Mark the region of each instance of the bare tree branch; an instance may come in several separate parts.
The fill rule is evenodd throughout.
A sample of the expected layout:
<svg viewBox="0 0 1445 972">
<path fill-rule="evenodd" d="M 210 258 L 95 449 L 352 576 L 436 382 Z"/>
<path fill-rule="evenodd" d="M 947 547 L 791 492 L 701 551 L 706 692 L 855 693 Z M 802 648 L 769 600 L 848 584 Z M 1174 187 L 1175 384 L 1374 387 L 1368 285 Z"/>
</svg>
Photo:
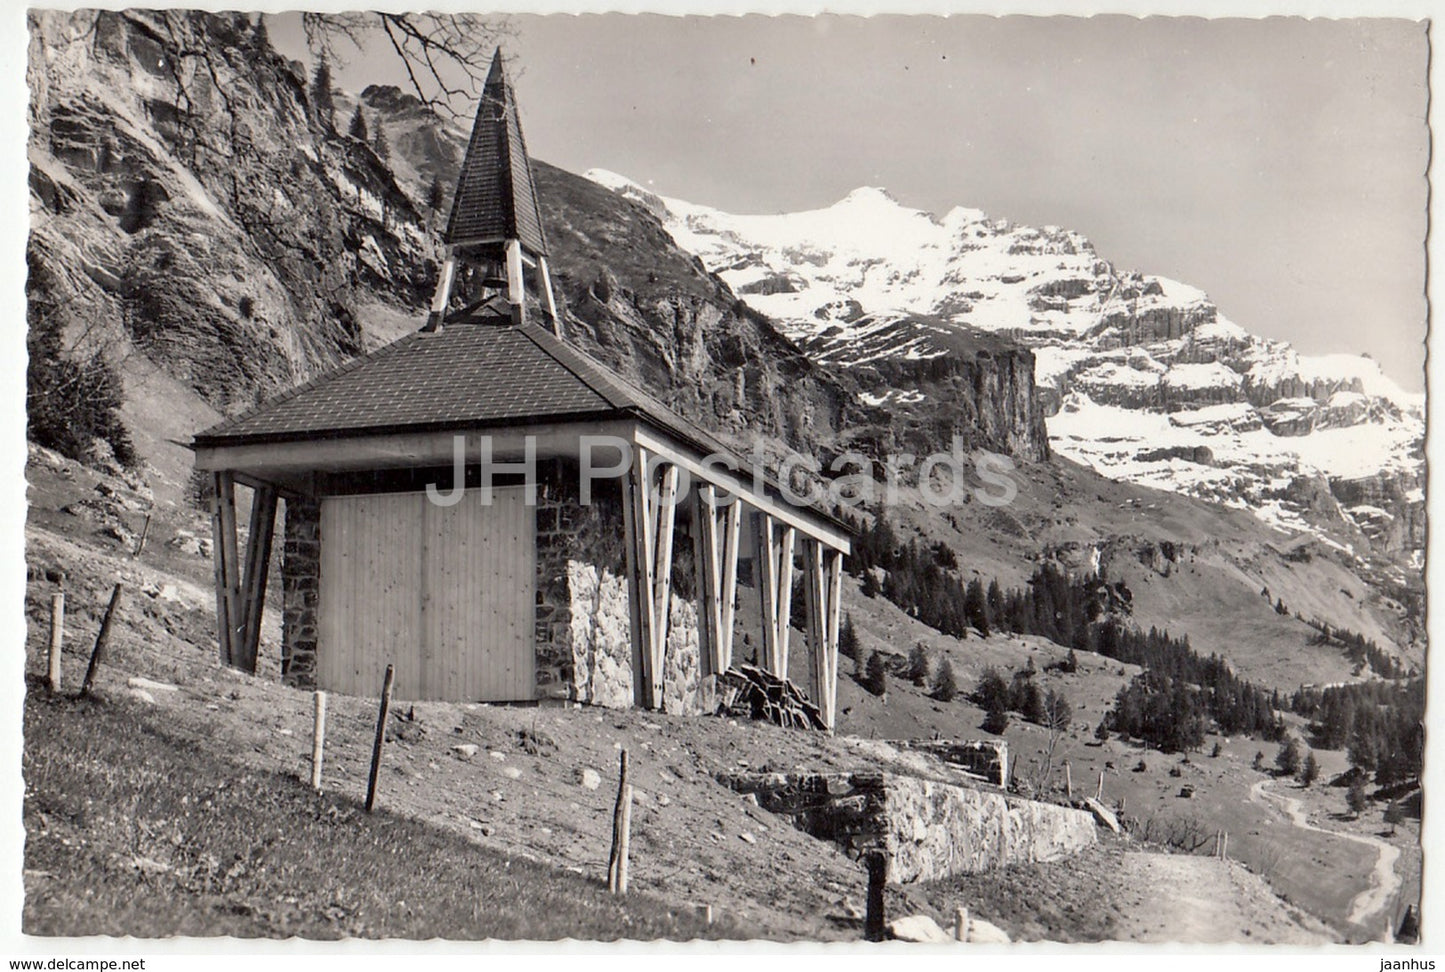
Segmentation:
<svg viewBox="0 0 1445 972">
<path fill-rule="evenodd" d="M 463 117 L 482 88 L 493 50 L 502 40 L 515 35 L 515 27 L 507 19 L 471 14 L 450 14 L 430 12 L 391 13 L 377 11 L 340 13 L 304 12 L 302 21 L 307 43 L 313 53 L 334 63 L 345 63 L 337 48 L 348 45 L 358 53 L 375 40 L 378 31 L 385 35 L 393 54 L 401 61 L 413 92 L 429 111 L 455 118 Z"/>
</svg>

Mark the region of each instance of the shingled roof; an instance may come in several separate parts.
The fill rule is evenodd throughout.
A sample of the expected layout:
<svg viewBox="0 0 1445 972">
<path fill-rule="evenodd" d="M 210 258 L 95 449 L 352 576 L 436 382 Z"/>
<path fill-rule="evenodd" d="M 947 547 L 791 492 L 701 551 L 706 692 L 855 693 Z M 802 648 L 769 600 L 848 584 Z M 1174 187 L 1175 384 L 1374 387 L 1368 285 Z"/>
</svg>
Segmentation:
<svg viewBox="0 0 1445 972">
<path fill-rule="evenodd" d="M 450 325 L 433 332 L 415 332 L 196 435 L 193 445 L 203 447 L 412 431 L 494 427 L 537 422 L 633 415 L 708 452 L 725 451 L 721 443 L 640 389 L 610 373 L 605 366 L 535 325 L 494 322 Z"/>
<path fill-rule="evenodd" d="M 543 255 L 547 253 L 537 194 L 519 119 L 515 95 L 505 75 L 500 48 L 494 55 L 464 159 L 444 239 L 447 244 L 516 239 L 530 252 Z"/>
</svg>

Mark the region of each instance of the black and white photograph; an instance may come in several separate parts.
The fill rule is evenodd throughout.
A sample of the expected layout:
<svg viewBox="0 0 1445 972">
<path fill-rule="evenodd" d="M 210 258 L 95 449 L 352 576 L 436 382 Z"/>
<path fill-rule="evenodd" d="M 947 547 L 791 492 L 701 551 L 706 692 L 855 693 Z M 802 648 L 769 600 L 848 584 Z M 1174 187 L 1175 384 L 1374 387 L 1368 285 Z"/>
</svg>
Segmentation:
<svg viewBox="0 0 1445 972">
<path fill-rule="evenodd" d="M 753 942 L 850 944 L 847 956 L 1031 956 L 1071 961 L 1074 944 L 1245 945 L 1249 964 L 1321 954 L 1376 972 L 1445 942 L 1424 876 L 1427 659 L 1426 366 L 1432 30 L 1428 10 L 1390 4 L 1349 16 L 1225 16 L 762 13 L 312 9 L 29 9 L 10 79 L 29 213 L 11 228 L 10 597 L 23 672 L 13 672 L 11 954 L 164 964 L 176 944 L 323 964 L 385 941 L 469 943 L 705 943 L 715 957 Z"/>
</svg>

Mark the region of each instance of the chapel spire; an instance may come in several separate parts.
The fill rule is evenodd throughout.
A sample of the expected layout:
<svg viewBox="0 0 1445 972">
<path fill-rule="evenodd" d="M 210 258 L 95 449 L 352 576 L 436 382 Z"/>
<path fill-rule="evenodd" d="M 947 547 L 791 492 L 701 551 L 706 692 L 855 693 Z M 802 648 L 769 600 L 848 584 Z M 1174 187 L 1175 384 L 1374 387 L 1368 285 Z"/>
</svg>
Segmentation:
<svg viewBox="0 0 1445 972">
<path fill-rule="evenodd" d="M 507 78 L 500 47 L 492 60 L 458 180 L 443 240 L 447 247 L 447 258 L 441 272 L 427 328 L 469 316 L 469 312 L 488 303 L 484 295 L 464 311 L 447 313 L 458 270 L 480 276 L 482 289 L 504 291 L 513 321 L 523 323 L 527 313 L 527 270 L 533 270 L 533 282 L 555 333 L 558 326 L 547 261 L 547 248 L 534 176 L 523 136 L 514 90 Z"/>
</svg>

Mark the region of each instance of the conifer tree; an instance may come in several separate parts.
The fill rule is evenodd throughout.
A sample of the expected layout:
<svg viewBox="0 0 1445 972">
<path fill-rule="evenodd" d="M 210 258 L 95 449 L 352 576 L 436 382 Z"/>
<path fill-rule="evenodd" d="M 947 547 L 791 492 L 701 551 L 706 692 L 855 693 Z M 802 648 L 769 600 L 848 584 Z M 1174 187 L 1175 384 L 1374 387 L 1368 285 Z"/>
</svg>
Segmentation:
<svg viewBox="0 0 1445 972">
<path fill-rule="evenodd" d="M 318 60 L 311 84 L 311 100 L 316 119 L 327 131 L 335 129 L 335 110 L 332 92 L 332 78 L 328 61 L 323 57 Z"/>
<path fill-rule="evenodd" d="M 875 651 L 868 657 L 863 684 L 865 689 L 875 696 L 882 697 L 886 696 L 887 684 L 886 666 L 880 653 Z"/>
<path fill-rule="evenodd" d="M 949 702 L 957 696 L 957 685 L 952 667 L 949 660 L 945 658 L 941 660 L 934 676 L 932 695 L 940 701 Z"/>
<path fill-rule="evenodd" d="M 384 161 L 389 161 L 390 155 L 390 149 L 383 125 L 377 119 L 372 137 L 372 148 L 377 157 Z"/>
<path fill-rule="evenodd" d="M 368 131 L 361 105 L 358 103 L 349 124 L 348 133 L 351 137 L 363 142 L 368 141 Z"/>
</svg>

